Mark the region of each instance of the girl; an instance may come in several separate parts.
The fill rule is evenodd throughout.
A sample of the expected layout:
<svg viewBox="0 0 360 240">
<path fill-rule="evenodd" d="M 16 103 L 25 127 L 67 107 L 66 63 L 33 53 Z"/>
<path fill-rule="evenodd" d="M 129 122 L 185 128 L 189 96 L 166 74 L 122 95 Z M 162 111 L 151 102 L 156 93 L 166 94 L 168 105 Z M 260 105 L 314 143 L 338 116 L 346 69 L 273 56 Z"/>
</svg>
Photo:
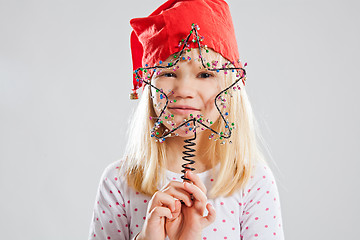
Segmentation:
<svg viewBox="0 0 360 240">
<path fill-rule="evenodd" d="M 131 36 L 131 45 L 134 70 L 134 88 L 130 98 L 137 99 L 137 89 L 144 85 L 143 93 L 129 128 L 129 139 L 123 159 L 113 163 L 106 168 L 100 182 L 91 225 L 89 239 L 128 239 L 147 240 L 182 239 L 186 240 L 215 239 L 284 239 L 278 190 L 272 173 L 257 146 L 252 110 L 245 91 L 246 73 L 239 59 L 236 40 L 229 9 L 223 0 L 171 0 L 164 3 L 148 17 L 134 19 L 130 22 L 134 30 Z"/>
</svg>

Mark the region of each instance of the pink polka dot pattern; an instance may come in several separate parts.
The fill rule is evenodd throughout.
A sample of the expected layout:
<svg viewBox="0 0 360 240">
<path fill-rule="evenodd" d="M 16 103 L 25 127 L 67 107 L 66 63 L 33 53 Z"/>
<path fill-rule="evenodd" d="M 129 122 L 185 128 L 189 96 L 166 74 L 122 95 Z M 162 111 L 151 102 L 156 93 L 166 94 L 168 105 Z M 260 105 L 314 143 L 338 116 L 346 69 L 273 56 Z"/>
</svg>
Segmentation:
<svg viewBox="0 0 360 240">
<path fill-rule="evenodd" d="M 284 239 L 283 229 L 281 227 L 282 221 L 280 204 L 278 190 L 272 172 L 269 167 L 258 165 L 254 171 L 252 181 L 248 184 L 243 197 L 242 213 L 240 217 L 243 221 L 240 223 L 242 230 L 240 239 Z M 251 194 L 252 190 L 256 190 L 257 194 Z"/>
<path fill-rule="evenodd" d="M 253 240 L 260 239 L 283 240 L 284 236 L 282 226 L 282 221 L 279 196 L 275 180 L 271 170 L 266 166 L 259 164 L 254 169 L 252 176 L 244 189 L 239 190 L 229 197 L 220 197 L 208 200 L 215 208 L 217 217 L 214 223 L 210 225 L 202 231 L 202 240 L 234 239 Z M 89 239 L 93 240 L 97 239 L 101 240 L 105 239 L 120 240 L 133 240 L 141 230 L 145 221 L 148 204 L 151 198 L 135 191 L 127 185 L 124 174 L 120 168 L 120 161 L 116 161 L 109 165 L 105 170 L 101 178 L 95 201 L 92 221 L 90 226 Z M 208 191 L 215 180 L 216 176 L 211 175 L 211 171 L 202 172 L 197 174 L 205 185 Z M 181 174 L 166 171 L 166 181 L 159 186 L 159 189 L 170 181 L 182 181 Z M 207 209 L 203 215 L 207 215 Z"/>
</svg>

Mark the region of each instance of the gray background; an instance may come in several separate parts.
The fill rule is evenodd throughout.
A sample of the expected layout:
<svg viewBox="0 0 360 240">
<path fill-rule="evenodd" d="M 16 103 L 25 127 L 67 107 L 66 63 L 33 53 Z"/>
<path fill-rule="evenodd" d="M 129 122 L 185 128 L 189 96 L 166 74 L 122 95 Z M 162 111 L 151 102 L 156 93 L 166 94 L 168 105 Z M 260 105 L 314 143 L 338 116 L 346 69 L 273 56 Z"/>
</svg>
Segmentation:
<svg viewBox="0 0 360 240">
<path fill-rule="evenodd" d="M 134 17 L 146 16 L 164 1 L 120 1 L 68 0 L 38 1 L 0 0 L 0 213 L 0 239 L 87 239 L 96 191 L 102 172 L 107 165 L 121 157 L 126 140 L 127 118 L 137 103 L 128 100 L 132 76 L 129 42 L 130 27 L 129 20 Z M 355 1 L 299 1 L 250 1 L 229 0 L 237 36 L 241 59 L 248 64 L 247 90 L 269 151 L 267 156 L 277 180 L 281 201 L 285 235 L 287 239 L 359 239 L 359 153 L 359 85 L 358 69 L 360 52 L 359 3 Z"/>
</svg>

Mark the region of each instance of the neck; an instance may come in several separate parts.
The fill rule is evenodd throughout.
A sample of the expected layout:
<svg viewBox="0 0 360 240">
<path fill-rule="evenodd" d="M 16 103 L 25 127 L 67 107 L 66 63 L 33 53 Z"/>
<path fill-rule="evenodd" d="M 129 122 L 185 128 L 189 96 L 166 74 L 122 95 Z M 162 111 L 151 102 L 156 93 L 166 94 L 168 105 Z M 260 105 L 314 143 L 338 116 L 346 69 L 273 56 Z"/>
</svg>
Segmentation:
<svg viewBox="0 0 360 240">
<path fill-rule="evenodd" d="M 214 156 L 210 156 L 209 147 L 212 140 L 209 140 L 208 137 L 210 133 L 210 129 L 196 133 L 196 138 L 193 142 L 197 145 L 189 147 L 195 149 L 195 152 L 192 153 L 196 155 L 194 157 L 188 158 L 196 162 L 188 167 L 195 168 L 194 173 L 199 173 L 208 170 L 212 167 L 211 160 Z M 183 141 L 187 139 L 193 138 L 193 135 L 188 137 L 170 137 L 166 139 L 166 155 L 167 169 L 173 172 L 180 173 L 182 169 L 182 164 L 187 163 L 186 161 L 181 158 L 184 156 L 183 151 L 185 151 L 184 144 L 188 144 Z"/>
</svg>

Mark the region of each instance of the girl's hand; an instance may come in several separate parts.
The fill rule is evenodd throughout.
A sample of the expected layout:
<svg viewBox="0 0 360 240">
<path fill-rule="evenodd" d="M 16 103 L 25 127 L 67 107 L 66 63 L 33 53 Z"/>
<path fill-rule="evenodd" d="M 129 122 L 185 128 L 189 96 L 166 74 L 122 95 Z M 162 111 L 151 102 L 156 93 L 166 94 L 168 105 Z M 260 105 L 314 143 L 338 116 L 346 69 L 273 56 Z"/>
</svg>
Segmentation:
<svg viewBox="0 0 360 240">
<path fill-rule="evenodd" d="M 186 177 L 192 181 L 192 183 L 184 182 L 184 187 L 187 192 L 193 195 L 193 202 L 192 206 L 185 205 L 181 205 L 180 202 L 176 202 L 175 209 L 173 213 L 174 219 L 166 219 L 165 226 L 166 232 L 171 240 L 177 240 L 200 239 L 201 237 L 202 229 L 206 227 L 215 221 L 216 215 L 215 209 L 207 201 L 206 193 L 207 191 L 205 186 L 197 175 L 188 171 L 186 173 Z M 203 217 L 205 206 L 208 211 L 208 216 Z"/>
<path fill-rule="evenodd" d="M 142 230 L 136 238 L 136 240 L 164 240 L 166 236 L 165 227 L 165 219 L 173 220 L 180 214 L 181 206 L 179 199 L 183 201 L 188 207 L 191 207 L 192 203 L 191 197 L 189 192 L 185 188 L 182 182 L 172 181 L 167 184 L 164 188 L 156 192 L 152 197 L 148 205 L 147 214 Z"/>
</svg>

